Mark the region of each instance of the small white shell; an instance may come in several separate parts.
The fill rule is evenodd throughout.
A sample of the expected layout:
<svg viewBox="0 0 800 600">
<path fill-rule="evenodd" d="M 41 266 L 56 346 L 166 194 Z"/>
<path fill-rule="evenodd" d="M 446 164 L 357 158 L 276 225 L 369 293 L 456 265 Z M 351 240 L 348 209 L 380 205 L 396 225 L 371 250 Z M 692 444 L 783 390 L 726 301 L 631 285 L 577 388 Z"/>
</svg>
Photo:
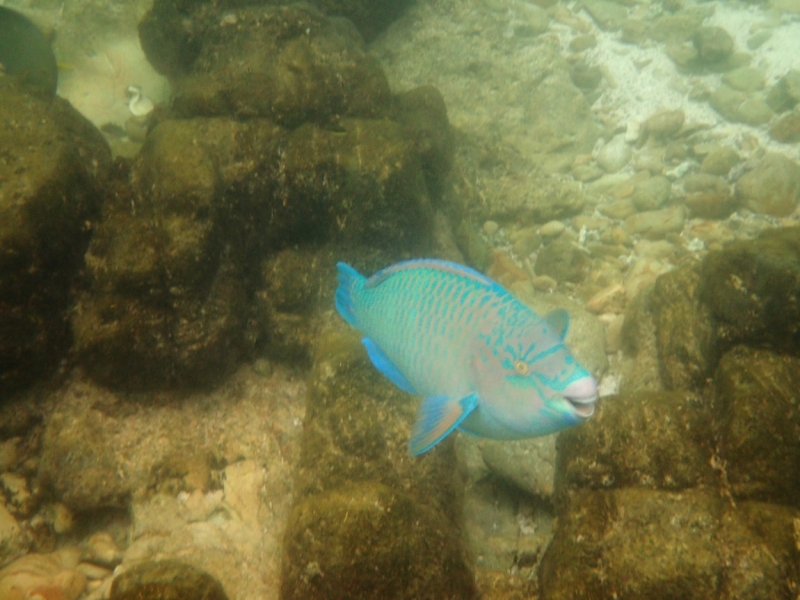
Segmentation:
<svg viewBox="0 0 800 600">
<path fill-rule="evenodd" d="M 139 117 L 143 117 L 151 113 L 154 109 L 154 104 L 148 97 L 144 95 L 139 87 L 131 85 L 127 87 L 126 91 L 129 97 L 128 107 L 132 115 Z"/>
</svg>

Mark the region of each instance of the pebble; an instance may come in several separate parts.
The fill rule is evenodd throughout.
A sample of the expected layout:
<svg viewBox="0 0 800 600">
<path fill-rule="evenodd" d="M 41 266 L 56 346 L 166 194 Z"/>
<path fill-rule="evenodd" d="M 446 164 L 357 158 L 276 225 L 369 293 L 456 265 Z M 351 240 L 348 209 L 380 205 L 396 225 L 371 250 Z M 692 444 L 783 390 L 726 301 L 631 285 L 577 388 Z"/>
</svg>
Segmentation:
<svg viewBox="0 0 800 600">
<path fill-rule="evenodd" d="M 84 547 L 83 559 L 89 562 L 98 564 L 107 567 L 113 567 L 119 564 L 122 560 L 123 554 L 109 533 L 105 532 L 99 532 L 94 534 L 85 542 Z"/>
<path fill-rule="evenodd" d="M 52 526 L 55 533 L 60 535 L 70 532 L 74 526 L 74 518 L 72 512 L 68 507 L 61 503 L 57 503 L 52 506 Z"/>
<path fill-rule="evenodd" d="M 552 238 L 557 236 L 564 232 L 566 227 L 561 221 L 553 220 L 543 225 L 540 230 L 542 237 L 548 238 Z"/>
<path fill-rule="evenodd" d="M 19 447 L 21 439 L 20 437 L 13 437 L 0 443 L 0 473 L 11 470 L 17 463 L 19 455 L 18 447 Z"/>
<path fill-rule="evenodd" d="M 733 52 L 735 44 L 733 39 L 729 33 L 724 29 L 720 27 L 701 27 L 695 34 L 692 40 L 694 45 L 698 52 L 700 60 L 708 64 L 720 63 L 726 60 Z"/>
<path fill-rule="evenodd" d="M 630 160 L 632 153 L 630 146 L 626 143 L 624 135 L 618 135 L 613 138 L 598 151 L 596 159 L 597 163 L 602 169 L 608 173 L 616 173 L 626 166 Z"/>
<path fill-rule="evenodd" d="M 706 155 L 701 164 L 700 171 L 706 173 L 722 176 L 727 176 L 734 167 L 742 160 L 736 150 L 728 146 L 719 146 L 711 149 Z"/>
<path fill-rule="evenodd" d="M 800 110 L 796 109 L 780 117 L 772 126 L 769 130 L 770 136 L 777 141 L 784 143 L 795 143 L 800 142 Z"/>
<path fill-rule="evenodd" d="M 625 288 L 622 284 L 618 283 L 609 286 L 594 295 L 586 302 L 585 307 L 587 311 L 597 314 L 613 313 L 618 314 L 624 312 L 627 299 L 627 293 Z"/>
<path fill-rule="evenodd" d="M 756 127 L 766 124 L 773 118 L 774 114 L 772 110 L 767 103 L 759 98 L 747 98 L 737 107 L 738 120 L 746 124 Z"/>
<path fill-rule="evenodd" d="M 678 205 L 674 205 L 663 209 L 644 212 L 632 215 L 626 219 L 623 225 L 624 229 L 629 233 L 634 234 L 640 234 L 652 239 L 661 238 L 669 232 L 677 231 L 681 231 L 683 227 L 686 213 L 685 207 Z"/>
<path fill-rule="evenodd" d="M 491 236 L 495 235 L 499 229 L 499 225 L 496 221 L 488 220 L 483 224 L 482 228 L 485 234 Z"/>
<path fill-rule="evenodd" d="M 27 482 L 25 478 L 14 473 L 7 472 L 0 475 L 0 488 L 5 492 L 10 504 L 19 513 L 27 516 L 33 507 L 34 499 L 28 488 Z"/>
<path fill-rule="evenodd" d="M 634 190 L 631 198 L 633 203 L 637 210 L 642 211 L 646 211 L 655 210 L 662 207 L 670 198 L 672 186 L 670 180 L 663 176 L 655 176 L 643 181 L 639 182 L 634 186 Z"/>
<path fill-rule="evenodd" d="M 538 275 L 532 278 L 532 284 L 534 288 L 539 291 L 545 292 L 549 292 L 555 290 L 558 284 L 556 280 L 550 276 L 544 275 Z"/>
<path fill-rule="evenodd" d="M 722 79 L 727 85 L 736 90 L 744 92 L 752 92 L 764 89 L 765 85 L 765 78 L 762 72 L 756 68 L 752 67 L 740 67 L 724 74 Z"/>
<path fill-rule="evenodd" d="M 683 110 L 678 109 L 676 110 L 665 110 L 659 111 L 650 116 L 643 124 L 647 133 L 659 138 L 670 137 L 679 132 L 685 121 L 685 114 Z"/>
<path fill-rule="evenodd" d="M 736 184 L 735 195 L 738 202 L 753 212 L 779 217 L 786 216 L 792 213 L 800 199 L 800 165 L 796 162 L 779 153 L 768 153 L 757 163 L 756 167 L 739 178 Z"/>
<path fill-rule="evenodd" d="M 573 38 L 569 43 L 569 49 L 573 52 L 579 53 L 584 51 L 597 45 L 596 37 L 592 34 L 587 34 L 585 35 L 579 35 Z"/>
<path fill-rule="evenodd" d="M 622 199 L 602 204 L 597 207 L 600 213 L 609 217 L 620 220 L 625 219 L 633 215 L 637 212 L 632 200 L 630 199 Z"/>
<path fill-rule="evenodd" d="M 31 553 L 20 558 L 0 570 L 0 597 L 4 600 L 26 600 L 30 599 L 57 600 L 75 600 L 84 592 L 87 582 L 86 576 L 78 569 L 80 550 L 73 547 L 66 547 L 49 554 Z"/>
</svg>

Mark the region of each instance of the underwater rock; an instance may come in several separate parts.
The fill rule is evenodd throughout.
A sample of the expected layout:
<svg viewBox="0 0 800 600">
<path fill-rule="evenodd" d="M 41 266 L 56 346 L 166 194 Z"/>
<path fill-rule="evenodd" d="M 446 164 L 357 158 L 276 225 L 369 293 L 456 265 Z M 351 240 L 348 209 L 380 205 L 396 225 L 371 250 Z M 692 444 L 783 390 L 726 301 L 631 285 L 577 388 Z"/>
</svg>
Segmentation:
<svg viewBox="0 0 800 600">
<path fill-rule="evenodd" d="M 731 494 L 736 498 L 764 500 L 796 506 L 800 505 L 800 448 L 798 407 L 800 403 L 800 358 L 780 355 L 770 351 L 737 346 L 721 358 L 715 377 L 715 404 L 718 412 L 721 457 L 725 462 L 725 471 Z"/>
<path fill-rule="evenodd" d="M 284 600 L 324 598 L 472 598 L 477 595 L 458 532 L 459 498 L 454 480 L 455 458 L 452 435 L 423 457 L 414 458 L 407 453 L 410 430 L 419 400 L 397 389 L 370 364 L 357 336 L 337 322 L 324 327 L 316 337 L 301 451 L 294 475 L 295 500 L 285 537 L 281 596 Z"/>
<path fill-rule="evenodd" d="M 792 596 L 785 581 L 795 581 L 800 574 L 796 559 L 794 525 L 800 513 L 796 508 L 752 502 L 737 503 L 735 508 L 715 490 L 702 488 L 673 492 L 629 488 L 609 491 L 584 489 L 574 494 L 569 511 L 560 517 L 556 534 L 543 559 L 539 571 L 542 600 L 564 600 L 578 598 L 692 598 L 696 600 L 732 600 L 736 598 L 750 598 L 754 600 L 790 600 Z"/>
<path fill-rule="evenodd" d="M 770 127 L 769 132 L 770 136 L 777 141 L 784 143 L 795 143 L 800 142 L 800 110 L 794 110 L 777 119 L 777 121 Z"/>
<path fill-rule="evenodd" d="M 773 110 L 779 114 L 793 109 L 800 101 L 800 70 L 792 69 L 789 72 L 782 76 L 774 86 L 768 91 L 766 101 Z"/>
<path fill-rule="evenodd" d="M 644 180 L 636 182 L 631 197 L 632 202 L 638 211 L 650 211 L 657 210 L 667 203 L 671 196 L 672 186 L 670 180 L 663 176 L 657 175 Z"/>
<path fill-rule="evenodd" d="M 651 299 L 657 338 L 659 362 L 662 379 L 668 390 L 702 391 L 716 365 L 715 338 L 709 309 L 700 301 L 699 294 L 701 270 L 699 264 L 684 265 L 657 278 Z"/>
<path fill-rule="evenodd" d="M 737 201 L 745 207 L 754 212 L 780 217 L 789 215 L 796 207 L 800 201 L 800 164 L 779 153 L 768 153 L 759 160 L 754 169 L 742 175 L 736 183 L 735 194 Z"/>
<path fill-rule="evenodd" d="M 525 440 L 505 441 L 484 440 L 480 446 L 481 456 L 490 471 L 516 488 L 543 499 L 548 499 L 553 495 L 556 458 L 556 436 L 545 436 Z"/>
<path fill-rule="evenodd" d="M 537 256 L 535 267 L 536 274 L 549 276 L 560 282 L 566 282 L 579 283 L 585 279 L 589 272 L 591 265 L 591 257 L 583 248 L 568 240 L 556 240 L 542 249 Z"/>
<path fill-rule="evenodd" d="M 717 64 L 726 60 L 733 52 L 735 45 L 733 38 L 726 30 L 721 27 L 715 27 L 702 27 L 693 35 L 692 39 L 693 43 L 699 54 L 699 58 L 703 63 L 710 64 Z"/>
<path fill-rule="evenodd" d="M 77 600 L 84 592 L 88 579 L 79 569 L 80 548 L 64 547 L 50 554 L 31 553 L 22 557 L 0 570 L 0 597 L 4 600 L 21 600 L 36 599 Z"/>
<path fill-rule="evenodd" d="M 692 216 L 707 219 L 723 219 L 729 216 L 736 209 L 736 204 L 731 187 L 725 180 L 720 177 L 703 172 L 690 174 L 683 181 L 683 186 L 686 193 L 685 204 L 690 210 Z M 724 169 L 726 165 L 722 165 L 720 170 Z"/>
<path fill-rule="evenodd" d="M 253 6 L 229 9 L 222 14 L 207 15 L 194 41 L 200 47 L 197 56 L 183 75 L 172 78 L 174 110 L 181 116 L 207 116 L 266 117 L 288 127 L 295 127 L 305 122 L 325 123 L 340 116 L 371 118 L 386 115 L 390 106 L 389 84 L 377 60 L 366 52 L 358 34 L 347 20 L 328 19 L 309 5 L 296 4 L 289 6 Z M 148 55 L 159 52 L 159 48 L 145 43 L 143 47 Z"/>
<path fill-rule="evenodd" d="M 429 193 L 435 198 L 441 195 L 445 178 L 449 175 L 454 159 L 454 136 L 449 123 L 445 102 L 440 92 L 434 87 L 428 85 L 416 88 L 396 96 L 393 119 L 401 125 L 406 134 L 413 142 L 416 151 L 420 158 Z"/>
<path fill-rule="evenodd" d="M 124 171 L 116 182 L 85 258 L 91 287 L 79 295 L 73 318 L 76 354 L 94 377 L 110 385 L 139 389 L 167 385 L 203 385 L 229 372 L 242 354 L 247 307 L 241 256 L 264 243 L 266 225 L 260 216 L 268 212 L 276 181 L 279 142 L 285 139 L 283 131 L 267 120 L 253 120 L 245 124 L 219 119 L 163 122 L 154 128 L 129 174 Z"/>
<path fill-rule="evenodd" d="M 703 263 L 700 290 L 701 297 L 712 312 L 717 337 L 723 350 L 741 343 L 754 346 L 768 345 L 778 350 L 797 354 L 800 348 L 800 310 L 797 299 L 800 294 L 800 229 L 788 227 L 764 231 L 756 240 L 733 242 L 722 250 L 710 253 Z"/>
<path fill-rule="evenodd" d="M 316 494 L 295 505 L 288 524 L 281 595 L 282 600 L 347 599 L 467 599 L 476 597 L 471 575 L 458 552 L 458 542 L 450 538 L 449 527 L 442 527 L 441 517 L 401 490 L 372 481 L 354 481 L 333 489 Z"/>
<path fill-rule="evenodd" d="M 115 578 L 111 588 L 110 600 L 172 600 L 176 598 L 183 600 L 229 600 L 222 586 L 214 577 L 194 566 L 175 560 L 162 560 L 141 563 L 129 568 Z"/>
<path fill-rule="evenodd" d="M 748 93 L 763 89 L 765 86 L 765 76 L 759 69 L 752 67 L 742 67 L 728 72 L 723 75 L 722 80 L 724 82 L 733 89 Z"/>
<path fill-rule="evenodd" d="M 596 159 L 597 163 L 606 173 L 615 173 L 619 171 L 627 165 L 632 155 L 632 150 L 625 140 L 624 135 L 617 135 L 602 147 L 598 153 Z"/>
<path fill-rule="evenodd" d="M 2 502 L 0 502 L 0 568 L 1 568 L 20 556 L 25 554 L 31 546 L 32 540 L 30 534 L 21 528 L 19 524 L 12 514 L 8 511 Z"/>
<path fill-rule="evenodd" d="M 342 118 L 334 128 L 324 128 L 311 124 L 301 125 L 289 135 L 281 162 L 281 184 L 276 193 L 277 206 L 269 229 L 281 233 L 284 242 L 337 240 L 343 242 L 365 244 L 376 248 L 397 247 L 418 247 L 427 243 L 432 216 L 422 164 L 414 145 L 400 125 L 392 121 Z"/>
<path fill-rule="evenodd" d="M 729 146 L 718 146 L 711 149 L 702 161 L 700 169 L 701 172 L 726 177 L 730 172 L 732 168 L 739 164 L 741 158 L 736 150 Z"/>
<path fill-rule="evenodd" d="M 0 366 L 0 403 L 12 393 L 54 369 L 71 341 L 67 314 L 72 284 L 81 266 L 84 252 L 102 201 L 102 190 L 111 162 L 110 150 L 99 132 L 63 99 L 56 98 L 49 103 L 27 94 L 9 80 L 0 78 L 0 104 L 3 114 L 0 124 Z"/>
<path fill-rule="evenodd" d="M 649 239 L 661 239 L 668 233 L 682 231 L 685 219 L 686 207 L 679 205 L 671 205 L 666 208 L 638 213 L 626 218 L 623 224 L 625 231 L 631 234 L 639 234 Z"/>
<path fill-rule="evenodd" d="M 567 502 L 569 493 L 577 489 L 616 489 L 632 486 L 654 489 L 676 491 L 713 482 L 716 476 L 710 464 L 711 450 L 707 442 L 713 438 L 711 409 L 690 392 L 676 391 L 672 392 L 643 392 L 603 398 L 592 418 L 580 427 L 566 430 L 560 434 L 557 441 L 558 459 L 556 467 L 556 496 L 559 503 Z M 647 439 L 647 444 L 641 444 L 636 441 Z"/>
</svg>

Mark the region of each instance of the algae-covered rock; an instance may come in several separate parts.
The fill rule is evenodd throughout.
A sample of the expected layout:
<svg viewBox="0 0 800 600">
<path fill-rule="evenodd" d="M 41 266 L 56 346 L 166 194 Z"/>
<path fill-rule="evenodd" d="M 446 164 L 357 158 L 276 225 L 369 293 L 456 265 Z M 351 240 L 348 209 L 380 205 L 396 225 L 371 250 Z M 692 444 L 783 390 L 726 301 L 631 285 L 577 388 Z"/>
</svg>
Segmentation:
<svg viewBox="0 0 800 600">
<path fill-rule="evenodd" d="M 222 585 L 212 576 L 198 568 L 176 560 L 163 560 L 159 561 L 146 561 L 131 567 L 115 578 L 111 587 L 110 600 L 173 600 L 179 598 L 183 600 L 228 600 Z"/>
<path fill-rule="evenodd" d="M 84 252 L 102 201 L 102 189 L 110 167 L 110 152 L 100 133 L 66 102 L 58 98 L 48 102 L 29 95 L 20 88 L 0 78 L 0 104 L 3 116 L 0 120 L 0 400 L 54 368 L 70 343 L 67 309 L 70 299 L 70 288 L 81 265 Z"/>
<path fill-rule="evenodd" d="M 408 455 L 408 442 L 418 400 L 394 387 L 369 362 L 357 336 L 337 324 L 326 327 L 317 335 L 299 460 L 295 470 L 295 503 L 285 537 L 282 588 L 283 599 L 344 598 L 474 598 L 475 586 L 465 560 L 458 531 L 459 499 L 454 482 L 455 458 L 452 439 L 447 439 L 421 458 Z"/>
<path fill-rule="evenodd" d="M 541 597 L 546 600 L 585 598 L 643 598 L 654 599 L 691 598 L 699 600 L 730 600 L 740 598 L 789 600 L 792 596 L 785 582 L 798 577 L 793 523 L 800 514 L 797 509 L 753 502 L 739 504 L 734 508 L 714 490 L 702 489 L 668 492 L 632 488 L 612 491 L 583 490 L 575 494 L 570 512 L 560 518 L 557 532 L 543 559 L 540 571 Z"/>
<path fill-rule="evenodd" d="M 800 406 L 800 358 L 779 355 L 769 351 L 738 346 L 726 354 L 721 360 L 715 376 L 715 403 L 719 412 L 721 453 L 726 463 L 727 480 L 733 497 L 764 500 L 799 506 L 798 495 L 800 491 L 800 420 L 797 413 Z"/>
<path fill-rule="evenodd" d="M 308 5 L 297 4 L 288 6 L 255 6 L 230 8 L 222 14 L 212 10 L 202 16 L 193 40 L 200 49 L 184 74 L 173 78 L 174 98 L 173 107 L 182 116 L 208 116 L 267 117 L 291 128 L 308 121 L 324 123 L 338 116 L 374 117 L 386 114 L 390 103 L 388 83 L 378 62 L 365 52 L 361 39 L 350 23 L 340 19 L 329 19 Z M 159 53 L 159 47 L 144 44 L 147 54 Z"/>
<path fill-rule="evenodd" d="M 710 253 L 703 263 L 700 290 L 701 299 L 709 308 L 714 319 L 715 333 L 722 349 L 741 343 L 752 345 L 767 345 L 796 354 L 800 345 L 800 309 L 797 299 L 800 294 L 800 228 L 782 228 L 763 232 L 756 240 L 735 242 L 720 251 Z"/>
<path fill-rule="evenodd" d="M 556 471 L 556 492 L 563 503 L 567 491 L 584 488 L 605 489 L 633 486 L 651 489 L 679 490 L 713 482 L 715 475 L 709 463 L 711 456 L 710 443 L 713 439 L 711 408 L 704 405 L 693 394 L 685 392 L 642 392 L 604 398 L 592 418 L 580 427 L 563 431 L 557 440 L 558 460 Z"/>
<path fill-rule="evenodd" d="M 342 599 L 446 599 L 459 600 L 475 597 L 472 577 L 459 554 L 457 540 L 450 539 L 447 527 L 443 527 L 441 517 L 404 492 L 379 483 L 354 481 L 329 491 L 314 495 L 295 505 L 291 514 L 284 553 L 281 598 L 287 600 Z"/>
<path fill-rule="evenodd" d="M 276 199 L 279 206 L 270 225 L 288 242 L 335 239 L 345 242 L 357 242 L 377 248 L 402 245 L 413 247 L 426 241 L 431 217 L 424 172 L 414 144 L 405 134 L 400 125 L 388 120 L 342 119 L 335 128 L 322 128 L 312 124 L 303 125 L 292 132 L 288 139 L 281 166 L 281 184 Z"/>
<path fill-rule="evenodd" d="M 222 194 L 223 181 L 231 176 L 226 166 L 235 161 L 223 150 L 195 142 L 200 134 L 238 127 L 197 121 L 164 122 L 152 132 L 128 180 L 118 180 L 86 256 L 91 288 L 81 293 L 73 317 L 76 350 L 81 361 L 94 376 L 107 384 L 135 388 L 180 384 L 203 385 L 230 371 L 241 354 L 247 295 L 241 283 L 241 268 L 233 259 L 243 251 L 246 235 L 232 236 L 225 226 L 232 221 L 231 211 Z M 266 147 L 270 147 L 270 135 L 260 136 Z"/>
<path fill-rule="evenodd" d="M 684 266 L 658 277 L 651 298 L 656 331 L 661 377 L 668 389 L 702 391 L 716 364 L 714 332 L 708 308 L 699 299 L 700 264 Z"/>
</svg>

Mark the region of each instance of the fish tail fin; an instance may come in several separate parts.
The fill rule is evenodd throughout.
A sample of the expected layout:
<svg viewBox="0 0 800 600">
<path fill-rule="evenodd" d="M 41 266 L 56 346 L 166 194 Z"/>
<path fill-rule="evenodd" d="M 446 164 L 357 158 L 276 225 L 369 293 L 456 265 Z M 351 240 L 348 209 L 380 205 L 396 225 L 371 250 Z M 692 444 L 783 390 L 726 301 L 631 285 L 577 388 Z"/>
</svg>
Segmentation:
<svg viewBox="0 0 800 600">
<path fill-rule="evenodd" d="M 357 327 L 357 321 L 354 310 L 354 293 L 364 284 L 365 278 L 353 268 L 344 262 L 337 263 L 338 277 L 339 284 L 335 294 L 335 305 L 340 315 L 353 327 Z"/>
</svg>

